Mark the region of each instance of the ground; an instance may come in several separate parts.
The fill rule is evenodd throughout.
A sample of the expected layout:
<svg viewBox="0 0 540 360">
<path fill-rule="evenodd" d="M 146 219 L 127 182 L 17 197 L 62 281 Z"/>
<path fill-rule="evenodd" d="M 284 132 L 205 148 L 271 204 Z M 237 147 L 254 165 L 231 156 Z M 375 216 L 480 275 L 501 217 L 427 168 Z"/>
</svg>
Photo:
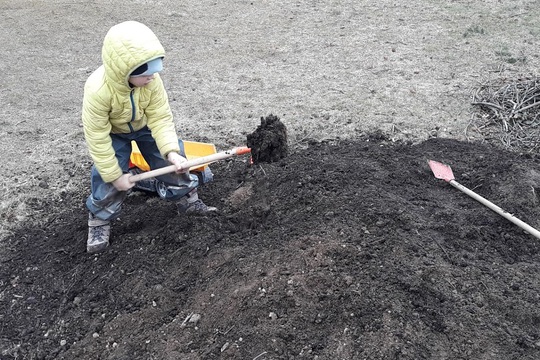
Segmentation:
<svg viewBox="0 0 540 360">
<path fill-rule="evenodd" d="M 9 239 L 2 263 L 3 299 L 3 346 L 16 342 L 12 358 L 74 359 L 241 359 L 415 359 L 536 359 L 540 353 L 538 296 L 540 241 L 432 174 L 426 160 L 454 161 L 456 176 L 474 190 L 535 227 L 540 217 L 537 192 L 539 160 L 483 145 L 439 139 L 415 145 L 389 142 L 379 135 L 350 142 L 320 142 L 275 163 L 252 165 L 238 159 L 214 166 L 215 180 L 200 191 L 205 201 L 220 208 L 219 215 L 204 217 L 178 217 L 172 204 L 146 194 L 135 193 L 127 199 L 124 214 L 114 225 L 111 249 L 96 257 L 85 253 L 86 214 L 81 193 L 67 193 L 60 199 L 43 199 L 31 205 L 35 211 L 58 209 L 46 223 L 26 226 Z"/>
<path fill-rule="evenodd" d="M 173 1 L 0 1 L 4 21 L 0 36 L 5 50 L 0 55 L 4 69 L 1 86 L 0 133 L 3 171 L 0 216 L 0 359 L 536 359 L 540 357 L 540 312 L 538 308 L 540 280 L 540 240 L 431 173 L 428 159 L 450 164 L 457 181 L 535 228 L 540 228 L 540 160 L 535 152 L 501 146 L 493 130 L 485 133 L 475 125 L 469 94 L 484 78 L 533 74 L 538 66 L 538 10 L 535 2 L 421 1 L 399 5 L 392 1 L 200 1 L 189 4 Z M 212 216 L 178 216 L 173 205 L 150 194 L 135 192 L 128 197 L 121 217 L 113 225 L 110 249 L 99 255 L 85 253 L 89 160 L 80 125 L 81 89 L 88 74 L 99 64 L 100 43 L 109 27 L 128 18 L 143 21 L 156 31 L 168 52 L 164 76 L 180 136 L 194 140 L 214 142 L 220 150 L 247 143 L 263 117 L 278 116 L 287 128 L 288 150 L 280 156 L 251 164 L 246 155 L 211 165 L 215 180 L 200 189 L 201 199 L 220 210 Z"/>
</svg>

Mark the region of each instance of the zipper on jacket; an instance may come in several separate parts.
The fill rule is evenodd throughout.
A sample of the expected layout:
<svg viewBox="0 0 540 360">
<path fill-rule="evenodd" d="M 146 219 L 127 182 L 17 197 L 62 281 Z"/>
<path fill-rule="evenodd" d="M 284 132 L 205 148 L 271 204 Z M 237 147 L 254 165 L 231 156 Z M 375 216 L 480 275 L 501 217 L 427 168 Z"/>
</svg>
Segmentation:
<svg viewBox="0 0 540 360">
<path fill-rule="evenodd" d="M 132 113 L 131 119 L 129 123 L 128 124 L 129 127 L 131 132 L 134 132 L 134 130 L 131 123 L 135 119 L 136 112 L 133 95 L 134 91 L 134 90 L 133 88 L 130 92 L 130 98 Z"/>
</svg>

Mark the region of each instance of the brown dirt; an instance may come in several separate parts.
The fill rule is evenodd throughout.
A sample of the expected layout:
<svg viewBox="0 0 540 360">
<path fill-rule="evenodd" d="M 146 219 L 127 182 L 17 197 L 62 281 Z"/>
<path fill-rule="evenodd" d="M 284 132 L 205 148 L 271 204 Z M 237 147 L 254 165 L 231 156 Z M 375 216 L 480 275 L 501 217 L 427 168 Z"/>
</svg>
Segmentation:
<svg viewBox="0 0 540 360">
<path fill-rule="evenodd" d="M 538 47 L 540 9 L 534 0 L 507 2 L 457 0 L 449 2 L 425 0 L 411 2 L 352 0 L 334 1 L 196 1 L 142 0 L 52 1 L 21 0 L 0 2 L 3 15 L 0 96 L 0 147 L 4 175 L 0 184 L 0 359 L 161 359 L 415 359 L 540 359 L 540 312 L 538 308 L 540 281 L 540 241 L 440 179 L 435 179 L 426 163 L 429 158 L 450 164 L 458 181 L 536 228 L 540 227 L 540 160 L 534 152 L 502 149 L 494 131 L 486 140 L 471 121 L 470 94 L 486 78 L 535 73 L 540 66 Z M 245 157 L 213 164 L 215 179 L 200 190 L 204 201 L 221 209 L 217 215 L 208 217 L 178 217 L 173 205 L 149 194 L 135 193 L 128 198 L 122 217 L 113 224 L 111 249 L 97 256 L 85 253 L 86 225 L 85 199 L 88 194 L 90 162 L 80 127 L 81 89 L 89 73 L 100 64 L 101 41 L 109 27 L 128 18 L 145 22 L 158 34 L 168 53 L 163 74 L 181 137 L 215 143 L 219 150 L 244 144 L 262 117 L 275 113 L 287 127 L 287 155 L 274 162 L 250 165 Z"/>
</svg>

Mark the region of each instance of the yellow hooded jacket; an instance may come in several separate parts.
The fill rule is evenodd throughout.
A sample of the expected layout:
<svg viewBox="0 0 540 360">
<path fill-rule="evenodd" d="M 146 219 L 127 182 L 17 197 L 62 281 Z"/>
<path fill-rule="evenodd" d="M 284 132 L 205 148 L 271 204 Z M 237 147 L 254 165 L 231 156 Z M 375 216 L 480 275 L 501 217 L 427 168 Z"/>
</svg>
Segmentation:
<svg viewBox="0 0 540 360">
<path fill-rule="evenodd" d="M 112 182 L 123 174 L 115 155 L 110 134 L 128 133 L 137 131 L 146 126 L 150 129 L 160 152 L 164 158 L 172 151 L 179 152 L 178 139 L 167 95 L 161 77 L 156 73 L 153 81 L 144 87 L 131 87 L 128 82 L 129 76 L 136 68 L 150 61 L 165 55 L 165 51 L 155 34 L 147 26 L 135 21 L 127 21 L 112 27 L 105 37 L 102 49 L 102 57 L 103 65 L 91 74 L 85 83 L 82 113 L 84 133 L 90 154 L 99 173 L 105 182 Z"/>
</svg>

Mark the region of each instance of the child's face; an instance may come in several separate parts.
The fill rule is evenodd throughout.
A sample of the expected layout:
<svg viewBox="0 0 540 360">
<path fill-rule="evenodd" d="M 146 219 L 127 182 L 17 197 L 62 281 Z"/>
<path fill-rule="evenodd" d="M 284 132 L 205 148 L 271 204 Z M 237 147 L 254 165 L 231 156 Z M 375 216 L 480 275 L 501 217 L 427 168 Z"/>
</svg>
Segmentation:
<svg viewBox="0 0 540 360">
<path fill-rule="evenodd" d="M 147 85 L 154 80 L 154 74 L 146 76 L 143 76 L 129 77 L 129 81 L 133 86 L 138 87 L 142 87 Z"/>
</svg>

